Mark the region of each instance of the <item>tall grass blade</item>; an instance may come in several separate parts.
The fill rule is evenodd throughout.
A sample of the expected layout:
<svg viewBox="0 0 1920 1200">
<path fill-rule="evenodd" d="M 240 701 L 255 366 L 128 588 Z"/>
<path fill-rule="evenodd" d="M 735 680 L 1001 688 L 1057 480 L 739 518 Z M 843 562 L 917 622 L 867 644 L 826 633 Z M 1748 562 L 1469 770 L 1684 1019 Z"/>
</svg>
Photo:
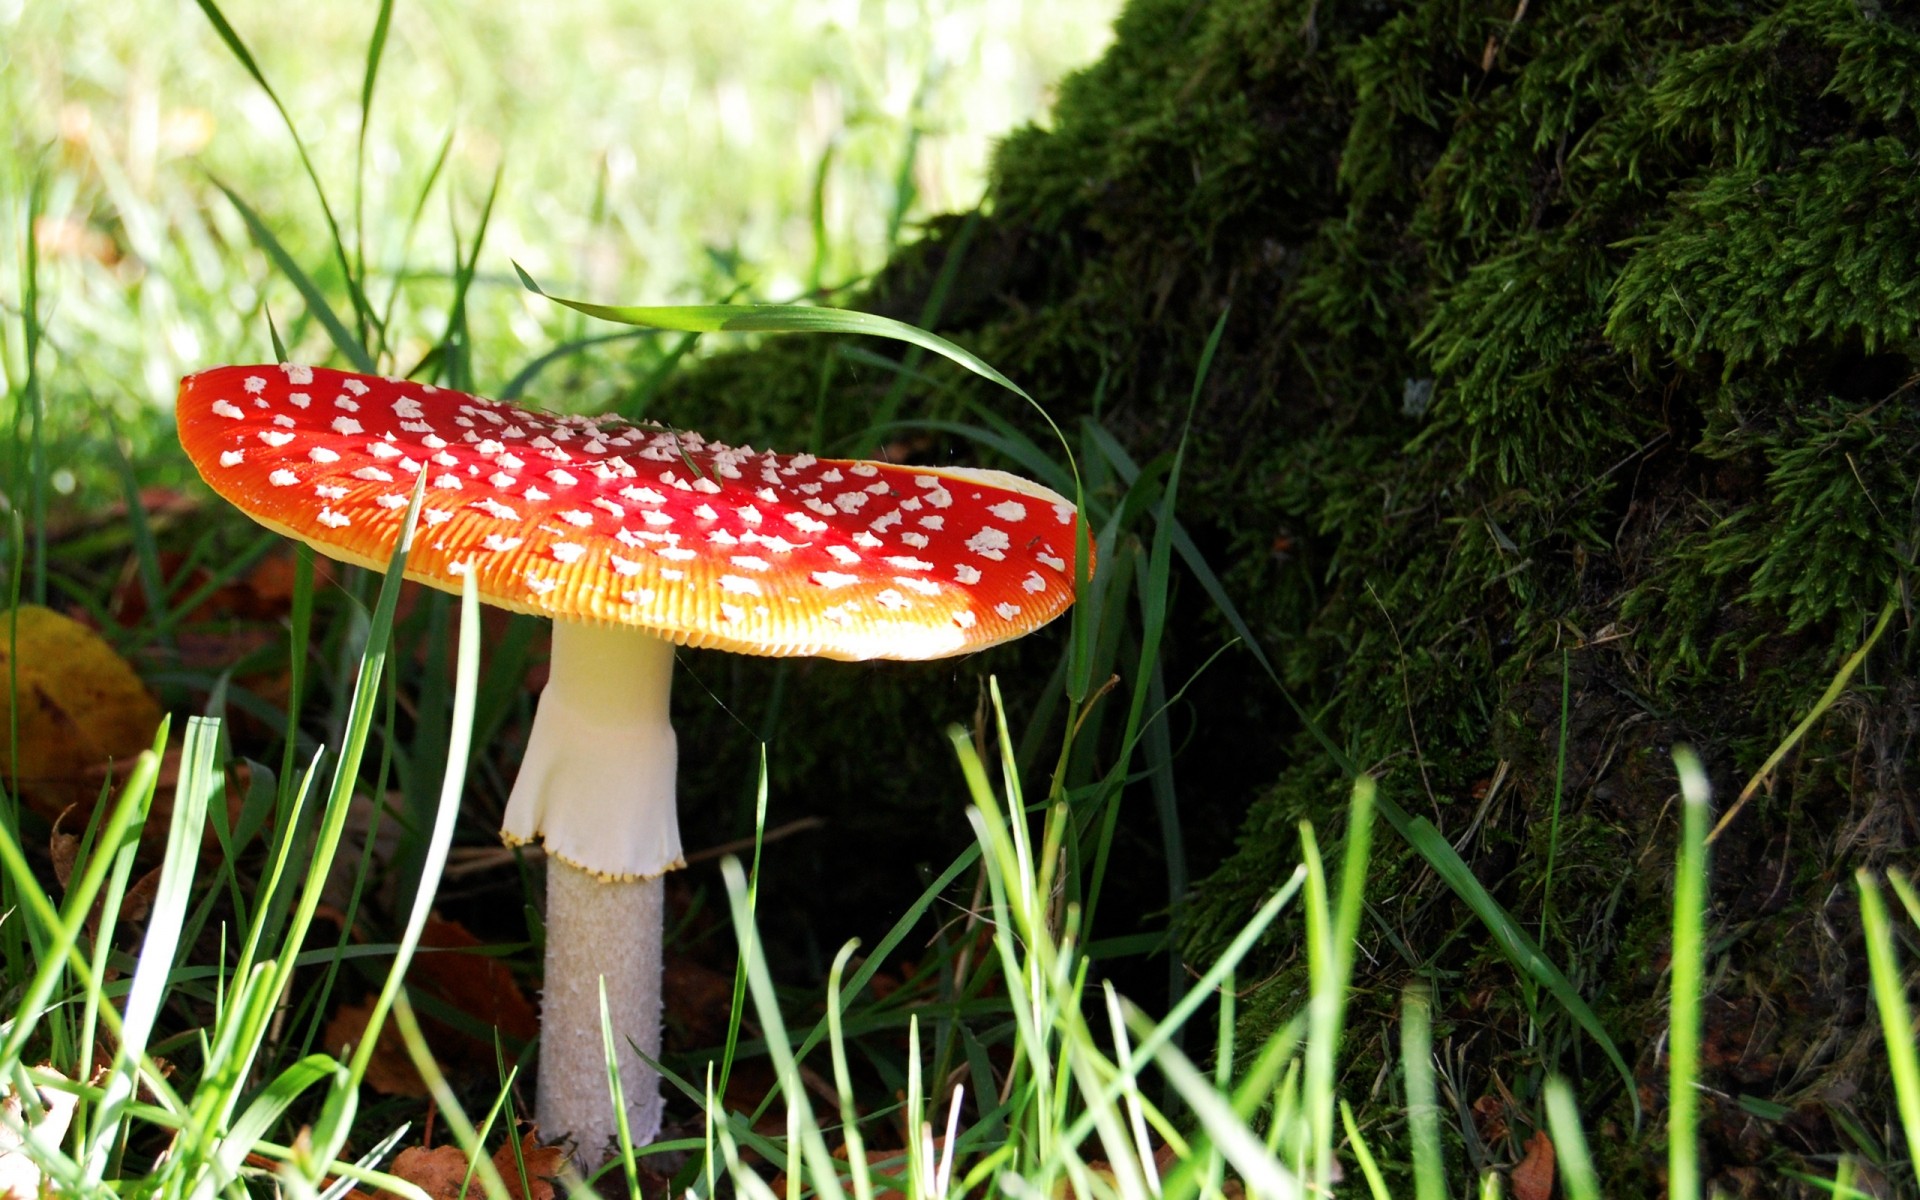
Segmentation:
<svg viewBox="0 0 1920 1200">
<path fill-rule="evenodd" d="M 1686 747 L 1675 747 L 1673 756 L 1679 777 L 1682 802 L 1682 833 L 1674 887 L 1668 1048 L 1669 1058 L 1668 1174 L 1670 1200 L 1692 1200 L 1700 1194 L 1697 1092 L 1703 987 L 1709 785 L 1696 756 Z"/>
<path fill-rule="evenodd" d="M 1556 1163 L 1566 1200 L 1601 1200 L 1601 1192 L 1571 1090 L 1565 1080 L 1555 1076 L 1546 1081 L 1545 1102 L 1549 1126 L 1556 1153 Z"/>
<path fill-rule="evenodd" d="M 322 325 L 336 349 L 344 356 L 356 371 L 369 374 L 377 373 L 375 363 L 361 341 L 337 316 L 312 278 L 296 261 L 253 209 L 222 181 L 213 178 L 213 183 L 228 199 L 242 218 L 256 242 L 302 296 L 310 312 Z M 205 7 L 212 0 L 197 0 Z"/>
<path fill-rule="evenodd" d="M 1448 1195 L 1441 1144 L 1437 1090 L 1432 1058 L 1431 1002 L 1423 985 L 1407 988 L 1402 1001 L 1401 1055 L 1405 1081 L 1405 1093 L 1416 1200 L 1445 1200 Z"/>
<path fill-rule="evenodd" d="M 624 324 L 690 332 L 831 333 L 860 334 L 897 340 L 929 350 L 1031 402 L 1033 398 L 1023 389 L 974 354 L 942 338 L 904 322 L 867 313 L 800 305 L 614 306 L 549 296 L 518 263 L 514 267 L 526 289 L 587 315 Z"/>
<path fill-rule="evenodd" d="M 1910 1163 L 1920 1163 L 1920 1053 L 1916 1052 L 1913 1020 L 1906 996 L 1906 985 L 1899 966 L 1891 924 L 1878 887 L 1864 867 L 1856 873 L 1870 975 Z M 1902 888 L 1906 880 L 1896 877 L 1895 888 Z"/>
</svg>

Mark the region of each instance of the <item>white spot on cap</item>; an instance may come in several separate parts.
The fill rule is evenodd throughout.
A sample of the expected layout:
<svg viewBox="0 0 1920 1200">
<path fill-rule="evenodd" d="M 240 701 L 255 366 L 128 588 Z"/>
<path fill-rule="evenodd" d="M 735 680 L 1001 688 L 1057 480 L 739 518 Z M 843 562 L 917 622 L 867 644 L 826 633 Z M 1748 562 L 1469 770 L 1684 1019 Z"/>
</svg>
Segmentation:
<svg viewBox="0 0 1920 1200">
<path fill-rule="evenodd" d="M 755 493 L 756 497 L 768 503 L 778 503 L 778 494 L 770 487 L 763 487 Z"/>
<path fill-rule="evenodd" d="M 334 401 L 335 407 L 347 412 L 357 412 L 360 406 L 354 401 L 344 396 L 337 396 Z"/>
<path fill-rule="evenodd" d="M 445 523 L 451 519 L 453 515 L 452 511 L 429 507 L 422 509 L 422 519 L 428 527 L 434 527 Z"/>
<path fill-rule="evenodd" d="M 893 589 L 885 589 L 874 596 L 875 601 L 888 610 L 896 611 L 906 609 L 911 606 L 910 602 L 900 591 Z"/>
<path fill-rule="evenodd" d="M 1075 510 L 1073 505 L 1066 503 L 1057 503 L 1052 506 L 1057 520 L 1060 524 L 1070 524 L 1074 518 Z"/>
<path fill-rule="evenodd" d="M 982 574 L 979 569 L 967 564 L 957 564 L 955 568 L 956 578 L 960 583 L 968 585 L 976 584 L 982 579 Z"/>
<path fill-rule="evenodd" d="M 656 550 L 656 554 L 673 561 L 688 561 L 698 557 L 698 552 L 693 550 L 675 546 L 665 546 Z"/>
<path fill-rule="evenodd" d="M 341 528 L 350 524 L 350 519 L 346 516 L 323 506 L 321 511 L 316 518 L 317 522 L 330 528 Z"/>
<path fill-rule="evenodd" d="M 328 464 L 338 461 L 340 456 L 332 449 L 322 446 L 316 446 L 309 450 L 308 456 L 311 461 L 323 464 Z"/>
<path fill-rule="evenodd" d="M 642 565 L 639 561 L 630 560 L 614 554 L 609 554 L 609 558 L 616 575 L 627 576 L 637 575 L 642 570 Z"/>
<path fill-rule="evenodd" d="M 815 583 L 832 590 L 851 585 L 860 581 L 858 576 L 844 573 L 829 571 L 815 571 L 808 577 Z"/>
<path fill-rule="evenodd" d="M 376 498 L 376 505 L 386 509 L 395 510 L 406 507 L 408 499 L 405 495 L 397 494 L 386 494 Z"/>
<path fill-rule="evenodd" d="M 345 416 L 338 416 L 331 422 L 330 427 L 337 432 L 344 436 L 351 436 L 360 434 L 364 432 L 363 426 L 355 419 Z"/>
<path fill-rule="evenodd" d="M 422 443 L 426 448 L 436 450 L 443 450 L 448 444 L 445 440 L 428 431 L 426 436 L 422 438 Z"/>
<path fill-rule="evenodd" d="M 272 485 L 280 487 L 293 486 L 299 482 L 299 476 L 290 470 L 280 469 L 270 473 L 269 481 Z"/>
<path fill-rule="evenodd" d="M 723 618 L 729 622 L 741 620 L 745 615 L 744 609 L 729 603 L 721 603 L 720 608 Z"/>
<path fill-rule="evenodd" d="M 484 498 L 472 503 L 469 507 L 476 508 L 498 519 L 505 520 L 514 520 L 519 518 L 517 511 L 510 507 L 492 498 Z"/>
<path fill-rule="evenodd" d="M 424 416 L 424 412 L 416 399 L 402 395 L 393 401 L 391 407 L 396 416 L 405 420 L 418 420 Z"/>
<path fill-rule="evenodd" d="M 549 494 L 540 489 L 534 485 L 528 485 L 523 492 L 524 497 L 530 501 L 544 501 L 550 498 Z"/>
<path fill-rule="evenodd" d="M 619 491 L 620 496 L 638 503 L 660 504 L 665 502 L 666 497 L 656 490 L 648 487 L 630 486 Z"/>
<path fill-rule="evenodd" d="M 991 526 L 985 526 L 965 542 L 967 549 L 988 559 L 997 561 L 1004 558 L 1004 551 L 1011 546 L 1009 535 L 1004 531 Z"/>
<path fill-rule="evenodd" d="M 723 591 L 733 594 L 762 595 L 760 586 L 756 581 L 739 576 L 731 575 L 723 575 L 719 577 L 718 582 Z"/>
<path fill-rule="evenodd" d="M 591 528 L 594 519 L 592 513 L 582 510 L 572 510 L 559 514 L 560 519 L 571 525 L 581 528 Z"/>
<path fill-rule="evenodd" d="M 929 543 L 929 538 L 925 534 L 914 532 L 906 532 L 900 535 L 902 542 L 911 547 L 918 549 L 925 549 Z"/>
<path fill-rule="evenodd" d="M 1047 585 L 1045 579 L 1037 572 L 1031 572 L 1021 582 L 1022 588 L 1028 592 L 1037 593 L 1044 591 Z"/>
<path fill-rule="evenodd" d="M 975 614 L 969 610 L 964 610 L 954 614 L 954 620 L 962 629 L 971 628 L 978 622 Z"/>
<path fill-rule="evenodd" d="M 740 507 L 735 511 L 743 523 L 757 526 L 762 522 L 763 516 L 759 509 L 753 506 L 749 505 Z"/>
<path fill-rule="evenodd" d="M 997 517 L 1010 522 L 1018 522 L 1024 520 L 1027 515 L 1027 510 L 1024 505 L 1016 501 L 1009 500 L 988 507 L 987 511 Z"/>
<path fill-rule="evenodd" d="M 805 469 L 815 466 L 818 460 L 814 455 L 804 453 L 792 457 L 789 461 L 790 468 Z"/>
<path fill-rule="evenodd" d="M 834 506 L 817 498 L 808 498 L 804 503 L 806 507 L 823 516 L 831 517 L 835 516 L 837 511 Z"/>
<path fill-rule="evenodd" d="M 856 533 L 852 539 L 856 544 L 869 549 L 880 548 L 883 544 L 882 540 L 868 531 L 863 530 Z"/>
<path fill-rule="evenodd" d="M 260 441 L 271 447 L 277 448 L 286 445 L 294 440 L 293 434 L 275 430 L 261 430 L 256 435 Z"/>
<path fill-rule="evenodd" d="M 995 606 L 995 612 L 1004 619 L 1011 620 L 1019 614 L 1020 610 L 1018 606 L 1007 602 L 1001 602 Z"/>
<path fill-rule="evenodd" d="M 662 568 L 659 573 L 661 578 L 668 581 L 678 581 L 684 579 L 685 572 L 676 568 Z"/>
<path fill-rule="evenodd" d="M 712 544 L 728 546 L 734 546 L 740 544 L 741 540 L 729 532 L 723 529 L 717 529 L 709 533 L 708 540 Z"/>
<path fill-rule="evenodd" d="M 311 403 L 311 397 L 306 392 L 291 392 L 286 399 L 297 408 L 306 409 Z"/>
<path fill-rule="evenodd" d="M 358 379 L 348 378 L 341 383 L 345 389 L 356 396 L 365 396 L 369 390 L 368 385 Z"/>
<path fill-rule="evenodd" d="M 935 515 L 918 518 L 917 524 L 922 528 L 934 531 L 941 531 L 944 526 L 944 517 Z"/>
<path fill-rule="evenodd" d="M 441 475 L 432 481 L 434 487 L 443 490 L 461 490 L 463 485 L 458 476 L 451 473 Z"/>
<path fill-rule="evenodd" d="M 720 485 L 710 478 L 702 477 L 695 480 L 692 486 L 694 490 L 706 494 L 717 494 L 722 490 Z"/>
<path fill-rule="evenodd" d="M 883 533 L 893 526 L 899 524 L 903 519 L 902 514 L 898 510 L 888 513 L 870 523 L 870 528 L 877 533 Z"/>
<path fill-rule="evenodd" d="M 520 470 L 525 464 L 524 460 L 510 453 L 501 453 L 497 459 L 497 464 L 508 470 Z"/>
<path fill-rule="evenodd" d="M 844 512 L 851 513 L 856 512 L 870 501 L 870 497 L 867 492 L 858 490 L 839 493 L 833 499 L 834 505 Z"/>
<path fill-rule="evenodd" d="M 617 518 L 622 518 L 626 515 L 624 508 L 616 502 L 604 497 L 597 497 L 591 502 L 594 506 L 602 509 Z"/>
<path fill-rule="evenodd" d="M 292 429 L 296 427 L 297 423 L 291 418 L 283 414 L 274 415 L 272 422 L 277 428 Z"/>
<path fill-rule="evenodd" d="M 863 477 L 871 477 L 879 474 L 879 468 L 871 463 L 860 462 L 852 464 L 848 467 L 848 472 L 853 475 Z"/>
<path fill-rule="evenodd" d="M 825 531 L 828 527 L 826 523 L 807 516 L 803 513 L 797 512 L 789 512 L 783 516 L 787 522 L 803 532 L 814 533 Z"/>
<path fill-rule="evenodd" d="M 887 564 L 897 569 L 919 571 L 930 571 L 935 564 L 923 560 L 907 556 L 890 556 L 883 559 Z"/>
<path fill-rule="evenodd" d="M 558 585 L 557 581 L 540 579 L 530 572 L 525 575 L 525 581 L 528 589 L 537 595 L 543 596 L 553 591 Z"/>
<path fill-rule="evenodd" d="M 577 544 L 565 542 L 554 542 L 549 546 L 553 557 L 560 562 L 570 564 L 580 559 L 585 554 L 585 548 Z"/>
<path fill-rule="evenodd" d="M 333 485 L 317 485 L 314 490 L 316 495 L 324 499 L 335 500 L 344 498 L 348 490 L 345 486 Z"/>
<path fill-rule="evenodd" d="M 512 487 L 518 482 L 516 477 L 504 472 L 497 472 L 488 478 L 489 485 L 497 489 L 504 490 Z"/>
<path fill-rule="evenodd" d="M 278 365 L 290 384 L 301 385 L 311 384 L 313 377 L 311 366 L 288 363 L 283 363 Z"/>
<path fill-rule="evenodd" d="M 765 559 L 749 555 L 730 556 L 729 561 L 734 565 L 745 569 L 760 572 L 766 572 L 771 570 L 771 566 Z"/>
<path fill-rule="evenodd" d="M 655 595 L 653 589 L 643 589 L 631 590 L 621 593 L 621 598 L 629 604 L 647 604 L 653 602 Z"/>
<path fill-rule="evenodd" d="M 372 482 L 391 482 L 393 478 L 392 473 L 370 465 L 356 469 L 352 474 L 354 478 Z"/>
<path fill-rule="evenodd" d="M 388 460 L 401 457 L 402 452 L 386 441 L 378 441 L 367 444 L 366 451 L 374 458 Z"/>
<path fill-rule="evenodd" d="M 718 513 L 709 504 L 703 504 L 694 509 L 694 515 L 701 520 L 710 521 L 718 520 Z"/>
<path fill-rule="evenodd" d="M 848 546 L 834 544 L 827 547 L 828 553 L 838 562 L 848 565 L 856 564 L 861 561 L 859 554 Z"/>
<path fill-rule="evenodd" d="M 578 478 L 572 474 L 564 470 L 556 468 L 547 472 L 546 478 L 557 486 L 566 487 L 573 486 L 579 482 Z"/>
<path fill-rule="evenodd" d="M 481 541 L 482 548 L 492 551 L 502 552 L 513 550 L 522 544 L 522 538 L 497 534 L 489 534 Z"/>
<path fill-rule="evenodd" d="M 944 488 L 937 488 L 930 491 L 923 497 L 926 503 L 936 508 L 948 508 L 952 502 L 952 494 Z"/>
<path fill-rule="evenodd" d="M 265 379 L 258 376 L 248 376 L 243 383 L 245 391 L 250 394 L 257 394 L 263 391 L 266 385 Z"/>
<path fill-rule="evenodd" d="M 1037 560 L 1054 570 L 1064 572 L 1067 568 L 1066 560 L 1050 553 L 1043 551 L 1036 555 Z"/>
<path fill-rule="evenodd" d="M 244 452 L 239 450 L 223 451 L 220 456 L 220 464 L 224 467 L 231 467 L 240 464 L 244 459 Z"/>
<path fill-rule="evenodd" d="M 941 589 L 939 584 L 931 580 L 903 576 L 894 578 L 893 582 L 918 593 L 930 596 L 938 595 Z"/>
</svg>

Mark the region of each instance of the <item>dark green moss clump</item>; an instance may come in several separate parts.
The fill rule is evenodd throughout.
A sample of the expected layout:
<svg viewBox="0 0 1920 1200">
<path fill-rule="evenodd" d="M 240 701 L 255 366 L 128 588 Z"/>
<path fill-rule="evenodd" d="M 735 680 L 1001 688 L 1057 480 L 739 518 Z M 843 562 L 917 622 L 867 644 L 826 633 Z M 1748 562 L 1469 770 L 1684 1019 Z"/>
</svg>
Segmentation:
<svg viewBox="0 0 1920 1200">
<path fill-rule="evenodd" d="M 1449 1085 L 1477 1118 L 1462 1147 L 1479 1166 L 1513 1161 L 1547 1070 L 1575 1073 L 1623 1194 L 1651 1194 L 1664 1081 L 1662 1003 L 1675 741 L 1703 748 L 1722 797 L 1735 794 L 1911 579 L 1920 478 L 1920 17 L 1885 0 L 1655 0 L 1514 6 L 1510 0 L 1321 4 L 1308 0 L 1134 0 L 1104 61 L 1064 85 L 1053 126 L 1008 139 L 982 216 L 940 222 L 883 275 L 867 303 L 912 320 L 945 278 L 938 324 L 1039 394 L 1065 424 L 1091 411 L 1143 461 L 1176 440 L 1201 344 L 1223 311 L 1227 334 L 1198 408 L 1182 498 L 1185 520 L 1302 703 L 1409 809 L 1430 815 L 1591 998 L 1635 1068 L 1651 1119 L 1636 1138 L 1624 1086 L 1547 998 L 1529 998 L 1471 916 L 1390 834 L 1382 836 L 1356 1051 L 1362 1064 L 1407 977 L 1433 977 L 1457 1055 Z M 1716 974 L 1707 1035 L 1708 1155 L 1728 1184 L 1752 1163 L 1864 1152 L 1854 1131 L 1889 1128 L 1850 886 L 1852 868 L 1893 864 L 1914 847 L 1912 636 L 1904 609 L 1848 694 L 1715 847 Z M 1297 819 L 1337 830 L 1344 799 L 1339 774 L 1244 655 L 1226 665 L 1181 760 L 1197 854 L 1215 853 L 1182 932 L 1190 958 L 1210 955 L 1294 862 Z M 808 429 L 827 370 L 837 405 L 820 416 L 829 436 L 857 431 L 893 378 L 791 343 L 711 362 L 668 400 L 690 422 L 733 406 L 741 423 Z M 1298 1004 L 1299 963 L 1285 931 L 1274 938 L 1243 1011 L 1255 1037 Z M 1170 653 L 1179 677 L 1226 637 L 1199 597 L 1184 593 Z M 949 416 L 987 393 L 941 373 L 939 390 L 911 390 L 905 412 Z M 1202 784 L 1227 759 L 1262 785 L 1207 809 Z M 1564 688 L 1568 731 L 1564 783 L 1557 785 Z M 1216 839 L 1224 821 L 1240 822 L 1236 850 Z"/>
</svg>

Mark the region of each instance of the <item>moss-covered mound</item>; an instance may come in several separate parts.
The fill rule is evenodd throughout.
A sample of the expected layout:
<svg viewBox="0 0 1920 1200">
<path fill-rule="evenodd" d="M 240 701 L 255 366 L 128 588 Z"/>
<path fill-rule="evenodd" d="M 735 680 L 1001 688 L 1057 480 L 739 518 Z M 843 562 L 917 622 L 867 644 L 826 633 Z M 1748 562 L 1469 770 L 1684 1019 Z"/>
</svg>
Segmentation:
<svg viewBox="0 0 1920 1200">
<path fill-rule="evenodd" d="M 1106 59 L 1064 86 L 1053 127 L 1009 139 L 982 216 L 942 223 L 883 275 L 867 303 L 910 319 L 926 316 L 1025 384 L 1067 422 L 1092 410 L 1142 460 L 1174 444 L 1206 332 L 1228 311 L 1224 340 L 1196 413 L 1182 514 L 1299 700 L 1407 809 L 1430 816 L 1591 999 L 1637 1073 L 1647 1132 L 1633 1135 L 1624 1084 L 1548 998 L 1530 996 L 1476 921 L 1398 840 L 1383 831 L 1349 1095 L 1389 1099 L 1396 1084 L 1374 1081 L 1396 984 L 1421 973 L 1437 981 L 1465 1153 L 1481 1165 L 1513 1161 L 1547 1070 L 1575 1074 L 1623 1188 L 1649 1179 L 1663 1113 L 1664 951 L 1675 820 L 1671 745 L 1701 747 L 1724 805 L 1815 701 L 1890 602 L 1894 622 L 1848 690 L 1715 845 L 1705 1100 L 1711 1164 L 1731 1186 L 1750 1163 L 1878 1151 L 1886 1103 L 1851 888 L 1853 868 L 1898 865 L 1920 839 L 1911 764 L 1920 718 L 1906 599 L 1920 503 L 1920 16 L 1888 0 L 1342 3 L 1301 0 L 1134 0 Z M 1184 934 L 1190 956 L 1208 955 L 1296 861 L 1298 819 L 1337 829 L 1344 799 L 1338 771 L 1244 654 L 1216 667 L 1180 767 L 1199 859 L 1223 821 L 1241 821 L 1236 850 L 1206 863 Z M 676 418 L 755 429 L 849 433 L 889 399 L 894 375 L 788 342 L 713 361 L 667 399 Z M 1296 951 L 1277 936 L 1242 1011 L 1252 1036 L 1298 1005 Z M 1169 654 L 1190 669 L 1225 639 L 1189 586 Z M 974 385 L 941 375 L 942 390 L 910 389 L 904 414 L 946 413 Z M 1207 811 L 1220 770 L 1260 778 Z"/>
</svg>

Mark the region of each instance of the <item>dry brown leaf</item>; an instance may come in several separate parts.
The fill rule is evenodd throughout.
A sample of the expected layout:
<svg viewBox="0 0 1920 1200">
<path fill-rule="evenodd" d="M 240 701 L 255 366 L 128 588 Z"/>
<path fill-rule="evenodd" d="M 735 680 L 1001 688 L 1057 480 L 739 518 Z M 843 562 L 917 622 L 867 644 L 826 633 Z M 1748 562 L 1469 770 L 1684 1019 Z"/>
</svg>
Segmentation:
<svg viewBox="0 0 1920 1200">
<path fill-rule="evenodd" d="M 1528 1140 L 1524 1157 L 1510 1172 L 1509 1180 L 1514 1200 L 1549 1200 L 1555 1182 L 1556 1156 L 1553 1143 L 1545 1131 L 1537 1129 Z"/>
<path fill-rule="evenodd" d="M 162 711 L 129 664 L 89 627 L 44 607 L 22 605 L 17 611 L 16 643 L 11 645 L 0 625 L 0 672 L 16 671 L 18 707 L 0 688 L 0 728 L 17 719 L 18 743 L 0 746 L 0 772 L 15 778 L 24 797 L 49 819 L 74 803 L 91 807 L 100 787 L 89 771 L 108 763 L 117 764 L 116 776 L 122 778 L 133 759 L 151 744 Z"/>
<path fill-rule="evenodd" d="M 529 1128 L 520 1141 L 518 1162 L 513 1144 L 503 1144 L 490 1158 L 512 1200 L 554 1200 L 557 1191 L 551 1181 L 559 1177 L 567 1162 L 562 1148 L 538 1144 L 537 1130 Z M 401 1151 L 389 1169 L 390 1173 L 415 1184 L 435 1200 L 458 1200 L 464 1187 L 469 1198 L 480 1193 L 477 1185 L 468 1185 L 470 1160 L 458 1146 L 444 1145 L 431 1150 L 415 1147 Z M 524 1163 L 526 1187 L 522 1185 L 521 1163 Z"/>
<path fill-rule="evenodd" d="M 414 994 L 434 997 L 483 1026 L 498 1030 L 509 1041 L 527 1042 L 538 1033 L 538 1014 L 503 961 L 483 955 L 448 952 L 483 946 L 480 940 L 458 923 L 431 917 L 421 935 L 421 949 L 409 966 L 406 983 Z M 495 1069 L 495 1053 L 491 1038 L 480 1038 L 422 1013 L 421 1030 L 440 1067 L 457 1078 L 471 1078 Z M 422 1097 L 428 1094 L 392 1024 L 382 1027 L 364 1082 L 383 1094 Z M 360 1042 L 372 1011 L 372 999 L 338 1008 L 325 1026 L 324 1043 L 330 1051 Z"/>
<path fill-rule="evenodd" d="M 467 1179 L 469 1163 L 467 1156 L 457 1146 L 448 1144 L 430 1150 L 420 1147 L 410 1147 L 401 1151 L 388 1168 L 388 1172 L 417 1186 L 434 1200 L 458 1200 Z"/>
<path fill-rule="evenodd" d="M 25 1140 L 14 1129 L 21 1126 L 30 1128 L 37 1139 L 48 1145 L 56 1145 L 65 1137 L 77 1100 L 73 1094 L 39 1087 L 31 1110 L 18 1091 L 10 1087 L 0 1102 L 8 1121 L 0 1126 L 0 1199 L 36 1200 L 41 1194 L 43 1178 L 40 1170 L 25 1149 Z"/>
</svg>

